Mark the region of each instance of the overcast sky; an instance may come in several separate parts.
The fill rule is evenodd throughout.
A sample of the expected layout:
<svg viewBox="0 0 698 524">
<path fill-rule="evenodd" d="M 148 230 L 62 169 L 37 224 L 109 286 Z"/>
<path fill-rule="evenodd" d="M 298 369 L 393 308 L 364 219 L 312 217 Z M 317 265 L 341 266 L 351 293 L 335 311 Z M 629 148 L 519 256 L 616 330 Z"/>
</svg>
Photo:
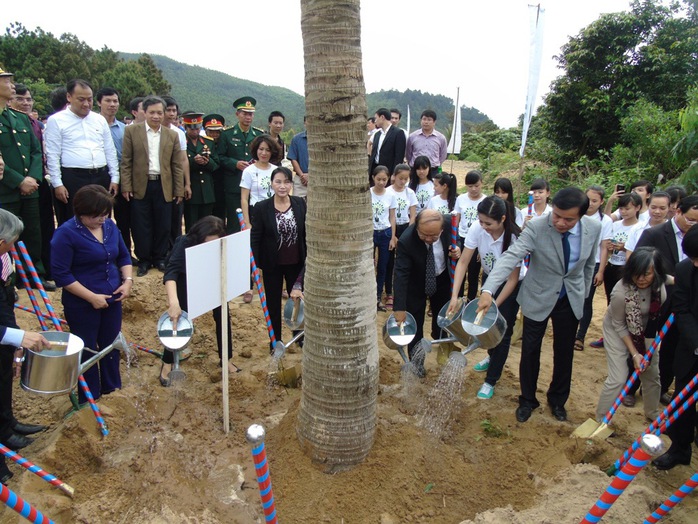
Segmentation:
<svg viewBox="0 0 698 524">
<path fill-rule="evenodd" d="M 528 79 L 529 36 L 528 0 L 494 0 L 475 2 L 467 0 L 363 0 L 361 13 L 364 73 L 367 92 L 389 89 L 414 89 L 455 98 L 459 86 L 461 104 L 475 107 L 492 118 L 501 127 L 513 126 L 524 109 Z M 0 9 L 0 27 L 5 28 L 12 22 L 19 21 L 29 29 L 41 28 L 57 37 L 64 33 L 72 33 L 93 48 L 108 47 L 116 51 L 165 55 L 177 61 L 212 69 L 264 84 L 286 87 L 300 94 L 304 93 L 303 52 L 300 25 L 300 0 L 281 0 L 182 2 L 120 0 L 116 2 L 63 3 L 52 0 L 33 0 L 21 9 Z M 541 3 L 546 12 L 543 58 L 538 94 L 539 102 L 553 80 L 560 73 L 553 58 L 568 39 L 604 13 L 628 10 L 629 0 L 548 0 Z M 245 93 L 230 93 L 231 101 Z M 424 108 L 411 108 L 414 114 Z"/>
</svg>

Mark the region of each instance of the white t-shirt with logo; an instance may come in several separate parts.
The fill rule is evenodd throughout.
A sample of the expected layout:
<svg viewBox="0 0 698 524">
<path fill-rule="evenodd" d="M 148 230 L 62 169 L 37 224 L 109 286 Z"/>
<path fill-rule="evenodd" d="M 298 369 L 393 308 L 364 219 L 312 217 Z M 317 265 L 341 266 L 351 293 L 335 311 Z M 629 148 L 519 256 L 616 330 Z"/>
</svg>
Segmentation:
<svg viewBox="0 0 698 524">
<path fill-rule="evenodd" d="M 454 210 L 460 214 L 460 219 L 458 233 L 460 237 L 465 238 L 469 229 L 473 224 L 478 222 L 478 216 L 477 207 L 481 201 L 485 199 L 486 195 L 482 195 L 478 200 L 473 200 L 466 194 L 462 194 L 456 200 Z"/>
<path fill-rule="evenodd" d="M 419 184 L 415 192 L 416 198 L 418 202 L 416 210 L 416 214 L 418 214 L 425 209 L 426 209 L 430 199 L 431 199 L 434 194 L 434 182 L 430 180 L 423 184 Z"/>
<path fill-rule="evenodd" d="M 386 190 L 382 195 L 375 194 L 374 189 L 376 188 L 371 188 L 372 209 L 373 223 L 373 229 L 377 231 L 381 231 L 391 227 L 389 217 L 389 209 L 396 209 L 397 204 L 394 192 Z"/>
<path fill-rule="evenodd" d="M 396 225 L 400 225 L 409 223 L 410 216 L 410 208 L 413 206 L 418 207 L 418 202 L 414 191 L 408 187 L 405 187 L 400 193 L 395 189 L 394 184 L 385 189 L 391 192 L 394 194 L 396 201 Z"/>
<path fill-rule="evenodd" d="M 489 274 L 502 253 L 504 233 L 496 240 L 487 232 L 484 230 L 477 220 L 470 228 L 464 241 L 464 248 L 473 249 L 477 249 L 479 254 L 483 271 L 485 274 Z M 520 267 L 519 280 L 523 279 L 526 273 L 526 268 L 520 261 L 516 267 Z M 511 243 L 517 242 L 517 237 L 512 235 Z"/>
<path fill-rule="evenodd" d="M 252 164 L 243 170 L 240 185 L 241 188 L 247 188 L 250 192 L 250 199 L 249 204 L 252 206 L 260 201 L 274 196 L 274 191 L 271 182 L 271 174 L 277 166 L 270 164 L 267 169 L 260 169 L 256 164 Z"/>
<path fill-rule="evenodd" d="M 612 232 L 611 241 L 614 243 L 626 243 L 630 232 L 635 226 L 635 224 L 629 226 L 623 225 L 623 221 L 615 221 L 612 226 Z M 611 264 L 618 266 L 623 266 L 626 262 L 626 254 L 625 250 L 618 251 L 616 250 L 612 250 L 608 262 Z"/>
<path fill-rule="evenodd" d="M 449 204 L 448 200 L 444 199 L 440 195 L 436 195 L 430 199 L 426 209 L 433 209 L 438 211 L 445 216 L 450 214 L 449 208 Z"/>
</svg>

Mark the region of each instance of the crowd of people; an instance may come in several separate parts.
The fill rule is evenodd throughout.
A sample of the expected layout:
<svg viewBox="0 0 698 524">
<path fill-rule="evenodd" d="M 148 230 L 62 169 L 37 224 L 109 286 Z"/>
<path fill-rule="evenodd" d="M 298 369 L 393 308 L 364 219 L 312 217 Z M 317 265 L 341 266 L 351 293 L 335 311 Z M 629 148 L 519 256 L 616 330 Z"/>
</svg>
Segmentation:
<svg viewBox="0 0 698 524">
<path fill-rule="evenodd" d="M 536 396 L 543 339 L 550 319 L 553 325 L 553 375 L 546 397 L 554 418 L 567 421 L 566 403 L 571 393 L 574 351 L 583 351 L 592 314 L 594 289 L 603 284 L 608 304 L 601 338 L 590 345 L 605 348 L 609 372 L 599 399 L 597 418 L 601 418 L 631 371 L 640 371 L 645 415 L 655 417 L 660 402 L 669 403 L 671 383 L 678 392 L 698 371 L 695 286 L 698 268 L 698 198 L 676 185 L 657 192 L 647 180 L 616 187 L 605 203 L 605 189 L 566 187 L 552 196 L 548 181 L 539 178 L 530 184 L 530 204 L 519 209 L 513 183 L 502 177 L 489 190 L 480 171 L 469 171 L 463 179 L 466 191 L 459 195 L 457 177 L 443 170 L 447 149 L 445 136 L 435 129 L 437 114 L 427 109 L 421 115 L 419 129 L 409 134 L 399 127 L 400 110 L 379 108 L 368 122 L 367 153 L 376 267 L 376 311 L 392 310 L 397 322 L 404 322 L 408 311 L 417 322 L 417 335 L 407 350 L 412 359 L 427 316 L 431 316 L 431 338 L 439 338 L 438 314 L 443 308 L 456 309 L 460 297 L 477 301 L 481 311 L 495 303 L 509 325 L 503 338 L 474 369 L 486 374 L 476 398 L 490 400 L 506 363 L 515 323 L 523 323 L 518 421 L 524 424 L 541 404 Z M 305 219 L 310 167 L 306 132 L 295 134 L 288 148 L 281 137 L 286 117 L 279 110 L 270 113 L 266 130 L 254 126 L 256 99 L 244 95 L 233 102 L 237 122 L 227 126 L 222 115 L 181 110 L 173 97 L 145 96 L 128 101 L 129 123 L 115 118 L 122 103 L 118 91 L 105 86 L 95 93 L 88 81 L 74 79 L 52 96 L 55 112 L 44 125 L 33 116 L 31 92 L 0 68 L 0 230 L 3 292 L 0 296 L 0 390 L 0 441 L 17 450 L 32 443 L 30 436 L 45 427 L 17 421 L 12 414 L 11 382 L 21 364 L 21 347 L 39 350 L 48 344 L 40 334 L 19 330 L 14 320 L 11 269 L 7 254 L 14 241 L 23 239 L 47 291 L 63 287 L 62 300 L 69 328 L 95 351 L 112 343 L 121 327 L 121 304 L 129 295 L 134 281 L 154 268 L 162 272 L 169 314 L 175 323 L 187 306 L 185 248 L 251 228 L 251 248 L 263 275 L 271 324 L 280 341 L 282 300 L 303 298 L 306 246 Z M 677 436 L 668 453 L 654 462 L 665 469 L 690 461 L 696 410 L 691 410 L 672 429 Z M 84 374 L 95 399 L 121 387 L 118 354 L 113 352 Z M 642 356 L 671 311 L 678 318 L 649 364 Z M 214 311 L 220 364 L 237 373 L 231 346 L 221 347 L 222 318 L 220 308 Z M 158 382 L 168 387 L 173 354 L 165 350 Z M 451 243 L 451 213 L 458 216 L 457 238 Z M 0 462 L 0 480 L 5 482 L 12 473 Z M 457 261 L 452 281 L 448 269 L 450 260 Z M 417 374 L 427 373 L 421 362 Z"/>
</svg>

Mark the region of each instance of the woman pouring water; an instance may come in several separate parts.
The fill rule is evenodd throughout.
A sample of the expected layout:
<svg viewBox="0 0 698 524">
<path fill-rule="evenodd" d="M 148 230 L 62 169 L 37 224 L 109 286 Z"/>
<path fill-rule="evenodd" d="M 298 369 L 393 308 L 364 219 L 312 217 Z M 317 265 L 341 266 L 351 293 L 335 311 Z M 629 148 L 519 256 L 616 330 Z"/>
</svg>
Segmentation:
<svg viewBox="0 0 698 524">
<path fill-rule="evenodd" d="M 483 284 L 497 260 L 517 239 L 521 231 L 518 225 L 512 220 L 505 201 L 497 196 L 489 196 L 478 204 L 477 209 L 479 222 L 473 223 L 465 238 L 462 255 L 456 267 L 454 282 L 448 313 L 450 315 L 456 310 L 458 302 L 458 292 L 467 271 L 469 262 L 476 250 L 480 253 L 483 271 Z M 519 263 L 511 273 L 509 277 L 494 294 L 495 302 L 500 312 L 507 322 L 507 329 L 500 343 L 495 347 L 488 350 L 488 356 L 483 360 L 474 366 L 474 371 L 487 371 L 486 379 L 477 394 L 477 398 L 489 399 L 493 396 L 495 384 L 500 377 L 508 355 L 512 332 L 518 309 L 517 297 L 520 283 L 525 274 L 525 268 Z"/>
<path fill-rule="evenodd" d="M 188 310 L 187 287 L 186 275 L 187 271 L 185 252 L 186 248 L 191 247 L 220 238 L 225 236 L 225 226 L 220 218 L 213 216 L 208 216 L 198 220 L 185 236 L 181 236 L 176 240 L 169 258 L 166 263 L 166 268 L 163 280 L 167 294 L 168 312 L 173 326 L 176 326 L 183 309 Z M 166 350 L 163 355 L 163 361 L 160 372 L 159 381 L 163 387 L 169 387 L 171 383 L 169 376 L 174 360 L 174 353 Z M 219 305 L 212 311 L 216 329 L 216 339 L 221 366 L 223 365 L 222 348 L 222 309 Z M 227 359 L 228 368 L 230 373 L 242 371 L 232 361 L 232 339 L 228 336 Z M 232 332 L 229 319 L 228 333 Z"/>
</svg>

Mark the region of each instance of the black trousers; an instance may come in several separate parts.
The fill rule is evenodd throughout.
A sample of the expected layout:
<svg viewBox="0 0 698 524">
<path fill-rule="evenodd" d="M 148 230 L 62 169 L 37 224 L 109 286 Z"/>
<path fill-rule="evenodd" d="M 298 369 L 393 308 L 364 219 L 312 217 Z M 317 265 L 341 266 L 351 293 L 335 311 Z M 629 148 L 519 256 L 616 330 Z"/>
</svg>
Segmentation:
<svg viewBox="0 0 698 524">
<path fill-rule="evenodd" d="M 671 446 L 672 450 L 678 450 L 690 452 L 692 448 L 691 445 L 694 439 L 696 423 L 696 407 L 694 403 L 668 428 L 666 434 L 670 437 L 672 442 Z M 694 356 L 692 366 L 688 369 L 675 369 L 676 375 L 676 383 L 674 397 L 687 385 L 698 372 L 698 356 Z M 693 394 L 694 389 L 689 394 Z"/>
<path fill-rule="evenodd" d="M 8 345 L 0 345 L 0 442 L 4 442 L 12 433 L 11 427 L 15 422 L 12 409 L 12 393 L 13 361 L 15 348 Z M 2 286 L 0 289 L 0 325 L 17 328 L 13 307 L 14 301 L 14 290 L 13 286 Z"/>
<path fill-rule="evenodd" d="M 564 406 L 569 397 L 571 384 L 575 337 L 579 321 L 574 314 L 566 295 L 556 303 L 548 318 L 542 321 L 536 321 L 524 316 L 524 322 L 522 338 L 522 351 L 519 371 L 520 375 L 521 393 L 519 400 L 520 405 L 535 408 L 540 405 L 536 397 L 536 392 L 540 366 L 540 358 L 542 342 L 547 328 L 548 320 L 552 320 L 553 326 L 553 377 L 547 392 L 548 403 L 553 406 Z"/>
<path fill-rule="evenodd" d="M 277 341 L 282 341 L 282 293 L 285 288 L 289 295 L 303 267 L 302 263 L 297 264 L 283 265 L 276 266 L 273 270 L 263 271 L 263 281 L 267 302 L 267 306 L 275 336 Z"/>
<path fill-rule="evenodd" d="M 451 288 L 449 273 L 447 268 L 441 274 L 437 276 L 437 290 L 429 299 L 432 314 L 431 331 L 431 338 L 436 339 L 440 338 L 441 330 L 437 322 L 438 318 L 438 314 L 443 306 L 450 300 Z M 427 296 L 422 292 L 418 295 L 408 292 L 406 307 L 407 311 L 412 314 L 415 319 L 417 326 L 415 337 L 408 346 L 408 353 L 411 360 L 414 346 L 424 338 L 423 326 L 425 317 Z M 446 259 L 447 265 L 449 259 Z"/>
<path fill-rule="evenodd" d="M 44 266 L 46 279 L 52 280 L 50 272 L 51 265 L 50 262 L 50 255 L 51 249 L 50 244 L 55 228 L 54 215 L 52 199 L 52 190 L 49 184 L 45 180 L 40 183 L 38 191 L 39 193 L 39 215 L 41 234 L 41 260 Z"/>
<path fill-rule="evenodd" d="M 115 197 L 113 214 L 118 228 L 121 234 L 130 255 L 132 251 L 131 232 L 131 202 L 126 200 L 120 191 Z"/>
<path fill-rule="evenodd" d="M 169 247 L 172 207 L 172 202 L 166 202 L 164 196 L 160 180 L 148 181 L 146 193 L 143 199 L 131 199 L 131 211 L 132 231 L 135 247 L 135 253 L 140 263 L 156 264 L 164 260 Z"/>
<path fill-rule="evenodd" d="M 83 187 L 90 184 L 96 184 L 105 187 L 108 191 L 111 181 L 107 165 L 97 169 L 86 169 L 62 167 L 61 172 L 62 181 L 68 193 L 68 202 L 62 206 L 63 208 L 61 213 L 57 213 L 61 218 L 59 225 L 73 217 L 73 199 L 78 190 Z"/>
</svg>

